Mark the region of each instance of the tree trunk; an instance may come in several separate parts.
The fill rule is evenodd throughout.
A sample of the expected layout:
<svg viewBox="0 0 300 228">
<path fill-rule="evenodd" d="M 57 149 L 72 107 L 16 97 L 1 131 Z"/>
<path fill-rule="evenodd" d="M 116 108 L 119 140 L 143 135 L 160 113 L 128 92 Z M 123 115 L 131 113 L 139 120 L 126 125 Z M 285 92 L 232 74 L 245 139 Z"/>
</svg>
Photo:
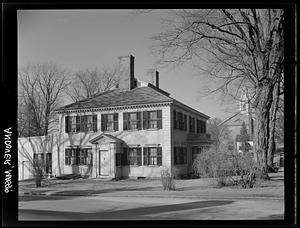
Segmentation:
<svg viewBox="0 0 300 228">
<path fill-rule="evenodd" d="M 279 91 L 280 87 L 278 83 L 277 83 L 274 90 L 273 97 L 273 101 L 271 110 L 270 115 L 270 121 L 269 128 L 270 132 L 269 137 L 270 135 L 269 141 L 269 145 L 267 155 L 267 161 L 268 167 L 272 167 L 273 165 L 273 158 L 275 151 L 276 148 L 275 143 L 275 134 L 276 118 L 278 109 L 279 97 Z"/>
<path fill-rule="evenodd" d="M 268 178 L 268 167 L 267 160 L 269 144 L 269 138 L 270 130 L 269 132 L 270 114 L 270 109 L 272 104 L 273 98 L 272 92 L 274 86 L 270 83 L 263 83 L 257 88 L 257 92 L 258 96 L 257 103 L 255 109 L 256 118 L 255 125 L 255 129 L 256 131 L 254 135 L 254 157 L 256 162 L 262 173 L 262 177 L 269 179 Z"/>
</svg>

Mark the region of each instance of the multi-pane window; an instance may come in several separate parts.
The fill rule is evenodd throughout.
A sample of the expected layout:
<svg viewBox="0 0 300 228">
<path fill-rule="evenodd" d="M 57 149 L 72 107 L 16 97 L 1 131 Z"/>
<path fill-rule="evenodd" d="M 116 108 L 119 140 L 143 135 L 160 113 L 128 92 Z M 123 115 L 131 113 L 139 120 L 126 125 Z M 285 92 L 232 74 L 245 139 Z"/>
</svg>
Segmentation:
<svg viewBox="0 0 300 228">
<path fill-rule="evenodd" d="M 84 115 L 82 116 L 66 116 L 65 119 L 65 131 L 66 133 L 73 132 L 88 132 L 92 131 L 96 132 L 97 130 L 97 115 Z"/>
<path fill-rule="evenodd" d="M 141 129 L 142 122 L 141 119 L 141 112 L 133 112 L 129 113 L 123 113 L 123 130 L 130 130 Z"/>
<path fill-rule="evenodd" d="M 155 110 L 153 111 L 144 111 L 143 114 L 143 128 L 146 129 L 161 129 L 162 127 L 162 111 L 160 110 Z"/>
<path fill-rule="evenodd" d="M 128 156 L 127 157 L 128 165 L 134 165 L 141 166 L 142 162 L 141 161 L 141 148 L 128 148 L 127 150 L 127 154 Z"/>
<path fill-rule="evenodd" d="M 187 116 L 184 114 L 180 112 L 178 112 L 175 110 L 174 109 L 173 114 L 174 122 L 173 120 L 174 128 L 175 129 L 177 129 L 185 131 L 187 130 Z"/>
<path fill-rule="evenodd" d="M 174 164 L 177 165 L 187 164 L 187 151 L 186 147 L 174 147 Z"/>
<path fill-rule="evenodd" d="M 195 133 L 195 118 L 190 116 L 189 117 L 189 132 Z"/>
<path fill-rule="evenodd" d="M 68 165 L 85 165 L 92 164 L 92 158 L 91 149 L 85 148 L 73 148 L 69 149 L 66 149 L 65 152 L 65 164 Z"/>
<path fill-rule="evenodd" d="M 157 112 L 155 111 L 151 111 L 147 113 L 149 113 L 149 128 L 157 128 Z"/>
<path fill-rule="evenodd" d="M 197 133 L 206 133 L 206 122 L 205 121 L 199 120 L 197 118 Z"/>
<path fill-rule="evenodd" d="M 202 149 L 201 147 L 193 146 L 192 149 L 192 161 L 198 160 L 196 159 L 200 156 Z"/>
<path fill-rule="evenodd" d="M 198 119 L 196 121 L 196 125 L 197 133 L 200 133 L 202 129 L 202 121 Z"/>
<path fill-rule="evenodd" d="M 143 163 L 145 166 L 150 165 L 156 165 L 161 166 L 162 164 L 162 148 L 160 147 L 144 147 L 143 150 Z"/>
<path fill-rule="evenodd" d="M 114 113 L 112 114 L 102 114 L 101 117 L 101 130 L 104 131 L 118 131 L 118 113 Z"/>
</svg>

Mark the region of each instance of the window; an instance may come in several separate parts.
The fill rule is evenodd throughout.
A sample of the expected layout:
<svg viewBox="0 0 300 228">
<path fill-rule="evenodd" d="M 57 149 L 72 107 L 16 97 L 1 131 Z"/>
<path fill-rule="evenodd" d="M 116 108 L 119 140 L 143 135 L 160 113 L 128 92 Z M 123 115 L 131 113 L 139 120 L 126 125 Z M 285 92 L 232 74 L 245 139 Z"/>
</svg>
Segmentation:
<svg viewBox="0 0 300 228">
<path fill-rule="evenodd" d="M 141 166 L 141 148 L 128 148 L 127 152 L 128 156 L 127 155 L 128 159 L 128 165 L 134 165 Z"/>
<path fill-rule="evenodd" d="M 192 148 L 192 160 L 194 161 L 200 156 L 202 148 L 200 147 L 195 146 L 193 147 Z"/>
<path fill-rule="evenodd" d="M 153 111 L 144 111 L 143 114 L 143 128 L 146 129 L 162 129 L 162 111 L 160 110 L 157 110 Z"/>
<path fill-rule="evenodd" d="M 65 154 L 65 164 L 67 165 L 71 165 L 71 155 L 72 157 L 71 153 L 71 149 L 66 149 Z"/>
<path fill-rule="evenodd" d="M 123 113 L 123 130 L 132 130 L 141 129 L 141 112 L 133 112 L 129 113 Z"/>
<path fill-rule="evenodd" d="M 66 149 L 65 152 L 65 164 L 68 165 L 87 165 L 92 164 L 92 158 L 91 149 L 86 149 L 88 148 L 83 149 L 77 148 L 73 148 L 71 149 Z"/>
<path fill-rule="evenodd" d="M 43 166 L 41 167 L 45 167 L 46 174 L 47 173 L 51 173 L 52 171 L 52 154 L 50 153 L 34 153 L 33 158 L 35 163 L 41 165 Z M 43 155 L 46 155 L 46 159 L 45 161 L 45 156 Z"/>
<path fill-rule="evenodd" d="M 184 114 L 184 123 L 183 127 L 184 125 L 183 130 L 186 131 L 187 131 L 187 115 Z"/>
<path fill-rule="evenodd" d="M 195 133 L 195 118 L 190 116 L 189 117 L 189 132 Z"/>
<path fill-rule="evenodd" d="M 185 131 L 187 130 L 187 116 L 184 114 L 180 112 L 176 112 L 175 110 L 173 111 L 174 117 L 174 122 L 173 120 L 174 125 L 174 129 L 177 129 Z"/>
<path fill-rule="evenodd" d="M 83 116 L 66 116 L 65 119 L 65 131 L 66 133 L 73 132 L 88 132 L 92 131 L 96 132 L 97 130 L 97 115 L 85 115 Z"/>
<path fill-rule="evenodd" d="M 82 165 L 86 165 L 87 163 L 87 155 L 88 149 L 81 149 L 79 152 L 79 164 Z"/>
<path fill-rule="evenodd" d="M 178 129 L 178 122 L 177 117 L 177 113 L 174 109 L 173 114 L 173 121 L 174 129 Z"/>
<path fill-rule="evenodd" d="M 145 166 L 150 165 L 156 165 L 161 166 L 162 164 L 162 148 L 160 147 L 144 147 L 143 152 L 143 157 L 144 161 L 143 163 Z"/>
<path fill-rule="evenodd" d="M 118 131 L 118 113 L 113 113 L 115 114 L 102 114 L 101 117 L 101 130 L 104 131 Z"/>
<path fill-rule="evenodd" d="M 52 173 L 52 154 L 50 153 L 46 153 L 46 173 Z"/>
<path fill-rule="evenodd" d="M 44 163 L 44 154 L 42 153 L 34 153 L 34 162 L 43 163 Z"/>
<path fill-rule="evenodd" d="M 201 133 L 206 133 L 206 121 L 203 121 L 203 132 Z"/>
<path fill-rule="evenodd" d="M 187 164 L 187 151 L 186 147 L 174 147 L 174 164 L 177 165 Z"/>
<path fill-rule="evenodd" d="M 199 133 L 201 132 L 201 122 L 199 121 L 202 121 L 197 119 L 196 122 L 196 132 Z"/>
</svg>

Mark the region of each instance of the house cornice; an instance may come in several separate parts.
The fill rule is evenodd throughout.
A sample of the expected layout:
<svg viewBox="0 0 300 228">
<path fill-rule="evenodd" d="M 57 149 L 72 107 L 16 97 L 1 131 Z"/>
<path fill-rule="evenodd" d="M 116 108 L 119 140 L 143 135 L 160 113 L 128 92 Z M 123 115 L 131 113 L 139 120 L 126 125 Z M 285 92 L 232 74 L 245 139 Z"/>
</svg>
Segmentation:
<svg viewBox="0 0 300 228">
<path fill-rule="evenodd" d="M 64 110 L 58 110 L 55 112 L 59 114 L 68 113 L 73 113 L 86 112 L 105 111 L 121 110 L 139 108 L 144 108 L 155 107 L 168 106 L 173 102 L 163 102 L 159 103 L 151 103 L 141 104 L 131 105 L 115 106 L 107 107 L 89 108 L 76 109 Z"/>
<path fill-rule="evenodd" d="M 178 101 L 174 99 L 173 103 L 174 105 L 179 107 L 185 110 L 193 113 L 197 115 L 199 115 L 206 119 L 210 119 L 210 116 L 208 116 L 190 107 L 186 105 L 181 102 Z"/>
</svg>

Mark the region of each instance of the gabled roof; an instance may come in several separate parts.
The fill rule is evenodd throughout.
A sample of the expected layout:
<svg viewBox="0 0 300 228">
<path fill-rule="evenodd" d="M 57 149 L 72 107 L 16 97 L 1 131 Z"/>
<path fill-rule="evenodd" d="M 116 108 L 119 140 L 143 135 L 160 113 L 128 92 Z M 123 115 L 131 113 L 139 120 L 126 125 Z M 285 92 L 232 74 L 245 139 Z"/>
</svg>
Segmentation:
<svg viewBox="0 0 300 228">
<path fill-rule="evenodd" d="M 64 106 L 60 108 L 56 109 L 56 111 L 70 111 L 84 109 L 103 108 L 124 106 L 135 105 L 151 104 L 160 103 L 165 103 L 170 102 L 179 105 L 184 108 L 190 111 L 202 116 L 207 119 L 211 118 L 210 117 L 182 103 L 176 100 L 169 96 L 170 94 L 163 90 L 159 88 L 157 88 L 153 85 L 149 83 L 148 86 L 137 87 L 131 90 L 114 89 L 106 92 L 100 93 L 91 98 L 89 98 Z"/>
<path fill-rule="evenodd" d="M 104 92 L 97 95 L 91 98 L 85 99 L 62 107 L 56 110 L 57 111 L 71 110 L 91 108 L 109 107 L 118 106 L 132 105 L 145 104 L 154 103 L 171 102 L 173 99 L 161 92 L 153 88 L 146 86 L 148 87 L 138 87 L 131 90 L 126 90 L 116 89 Z"/>
</svg>

